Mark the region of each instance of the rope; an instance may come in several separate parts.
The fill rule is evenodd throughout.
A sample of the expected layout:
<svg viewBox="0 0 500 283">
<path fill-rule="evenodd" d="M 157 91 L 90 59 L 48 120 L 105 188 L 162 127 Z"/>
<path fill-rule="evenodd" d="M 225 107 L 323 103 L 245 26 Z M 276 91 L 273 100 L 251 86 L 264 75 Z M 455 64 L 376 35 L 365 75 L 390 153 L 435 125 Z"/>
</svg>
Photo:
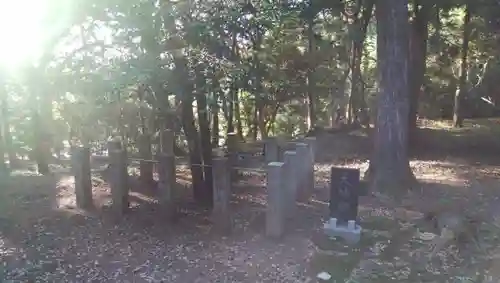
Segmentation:
<svg viewBox="0 0 500 283">
<path fill-rule="evenodd" d="M 250 171 L 260 173 L 264 173 L 268 171 L 262 168 L 264 167 L 250 168 L 252 167 L 244 167 L 232 166 L 231 169 L 236 170 L 246 171 Z M 190 166 L 207 167 L 213 167 L 212 165 L 200 164 L 187 164 L 184 166 Z"/>
</svg>

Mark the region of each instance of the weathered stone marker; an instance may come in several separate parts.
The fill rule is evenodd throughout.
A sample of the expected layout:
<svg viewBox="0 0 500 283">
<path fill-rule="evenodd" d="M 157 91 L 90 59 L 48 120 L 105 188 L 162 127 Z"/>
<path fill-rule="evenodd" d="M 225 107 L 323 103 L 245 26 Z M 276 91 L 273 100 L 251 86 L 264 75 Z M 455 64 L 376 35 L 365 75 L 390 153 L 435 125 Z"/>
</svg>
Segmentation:
<svg viewBox="0 0 500 283">
<path fill-rule="evenodd" d="M 361 227 L 356 223 L 357 219 L 360 182 L 360 169 L 339 168 L 331 167 L 331 174 L 330 203 L 329 205 L 330 213 L 330 219 L 324 226 L 325 233 L 329 236 L 340 237 L 351 243 L 356 243 L 360 240 Z"/>
<path fill-rule="evenodd" d="M 174 147 L 175 137 L 174 132 L 170 129 L 165 129 L 165 130 L 161 132 L 160 139 L 161 148 L 161 152 L 168 155 L 174 155 Z"/>
<path fill-rule="evenodd" d="M 92 191 L 91 175 L 90 160 L 90 149 L 85 147 L 73 147 L 71 155 L 71 166 L 74 176 L 75 180 L 75 184 L 76 204 L 78 208 L 85 209 L 93 208 Z"/>
<path fill-rule="evenodd" d="M 279 238 L 283 235 L 285 226 L 285 219 L 284 214 L 286 199 L 284 184 L 284 171 L 285 167 L 283 162 L 269 162 L 267 170 L 267 189 L 268 193 L 267 200 L 266 223 L 266 236 L 274 238 Z"/>
<path fill-rule="evenodd" d="M 153 163 L 146 160 L 152 160 L 152 148 L 150 136 L 147 134 L 141 134 L 138 139 L 138 143 L 139 155 L 141 159 L 139 167 L 140 171 L 140 180 L 146 184 L 150 184 L 153 183 Z"/>
<path fill-rule="evenodd" d="M 284 185 L 286 201 L 286 207 L 285 212 L 287 218 L 293 218 L 295 214 L 296 209 L 297 187 L 297 167 L 300 163 L 300 160 L 297 159 L 297 153 L 294 151 L 284 151 L 284 163 L 285 167 L 284 172 Z"/>
<path fill-rule="evenodd" d="M 107 146 L 108 152 L 108 154 L 109 156 L 109 152 L 115 150 L 119 150 L 123 148 L 121 141 L 117 138 L 116 137 L 108 141 Z"/>
<path fill-rule="evenodd" d="M 129 187 L 127 165 L 127 155 L 125 150 L 113 150 L 109 152 L 110 160 L 110 182 L 112 202 L 112 208 L 117 215 L 118 216 L 122 216 L 129 206 L 128 195 L 129 191 Z"/>
<path fill-rule="evenodd" d="M 230 168 L 235 167 L 237 166 L 238 160 L 238 138 L 236 134 L 237 133 L 232 132 L 227 134 L 227 143 L 226 141 L 227 148 L 228 160 Z M 236 182 L 238 178 L 238 171 L 234 169 L 230 169 L 230 182 Z"/>
<path fill-rule="evenodd" d="M 159 180 L 158 185 L 160 200 L 161 204 L 169 210 L 173 203 L 173 193 L 176 182 L 175 156 L 170 154 L 160 153 L 158 156 L 159 163 L 158 166 L 158 176 Z"/>
<path fill-rule="evenodd" d="M 231 219 L 231 215 L 229 210 L 229 206 L 231 194 L 231 187 L 230 170 L 231 170 L 228 158 L 222 157 L 217 157 L 213 159 L 213 187 L 214 191 L 213 198 L 213 204 L 212 217 L 218 232 L 225 234 L 230 233 L 232 226 Z"/>
<path fill-rule="evenodd" d="M 264 147 L 264 160 L 265 164 L 267 164 L 271 162 L 276 162 L 280 161 L 279 158 L 279 146 L 277 138 L 273 137 L 270 137 L 265 140 Z"/>
<path fill-rule="evenodd" d="M 307 201 L 310 196 L 312 188 L 309 187 L 308 179 L 310 168 L 310 162 L 308 162 L 310 155 L 308 145 L 304 143 L 296 143 L 296 158 L 299 162 L 296 168 L 296 187 L 297 185 L 296 199 L 300 201 Z"/>
<path fill-rule="evenodd" d="M 316 138 L 314 137 L 308 137 L 304 140 L 307 145 L 308 145 L 309 153 L 307 161 L 306 182 L 306 186 L 310 189 L 309 193 L 310 193 L 307 197 L 309 198 L 312 193 L 314 189 L 315 184 L 314 167 L 315 163 L 316 145 Z"/>
</svg>

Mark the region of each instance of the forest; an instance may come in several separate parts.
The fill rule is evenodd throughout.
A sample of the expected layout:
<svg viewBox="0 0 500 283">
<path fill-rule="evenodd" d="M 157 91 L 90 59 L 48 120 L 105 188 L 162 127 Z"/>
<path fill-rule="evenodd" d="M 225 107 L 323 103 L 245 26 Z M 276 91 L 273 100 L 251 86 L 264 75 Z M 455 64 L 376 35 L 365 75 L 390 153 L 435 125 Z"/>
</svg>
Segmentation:
<svg viewBox="0 0 500 283">
<path fill-rule="evenodd" d="M 355 132 L 366 139 L 366 146 L 351 149 L 367 154 L 364 158 L 369 164 L 364 175 L 371 192 L 383 192 L 393 196 L 418 191 L 421 172 L 410 161 L 420 153 L 439 151 L 449 146 L 450 155 L 479 147 L 469 142 L 470 147 L 452 148 L 448 140 L 439 138 L 432 150 L 426 141 L 428 132 L 421 130 L 428 124 L 446 124 L 447 131 L 458 137 L 471 133 L 473 140 L 481 136 L 470 129 L 488 120 L 486 135 L 494 134 L 499 112 L 500 89 L 496 81 L 500 76 L 500 2 L 495 0 L 213 0 L 100 0 L 44 0 L 27 4 L 7 4 L 0 14 L 0 33 L 3 37 L 0 58 L 0 170 L 7 175 L 35 163 L 37 174 L 51 176 L 53 166 L 69 158 L 70 148 L 77 146 L 90 147 L 93 154 L 101 153 L 110 139 L 119 138 L 131 154 L 151 160 L 159 150 L 160 134 L 165 128 L 175 132 L 175 154 L 188 160 L 195 200 L 203 203 L 204 190 L 212 190 L 211 166 L 213 148 L 226 146 L 228 133 L 235 133 L 240 143 L 250 143 L 272 137 L 291 139 L 307 136 L 342 138 Z M 319 147 L 320 155 L 330 149 Z"/>
<path fill-rule="evenodd" d="M 46 174 L 52 156 L 74 143 L 96 146 L 112 136 L 119 136 L 132 148 L 141 137 L 151 144 L 163 127 L 174 129 L 178 135 L 178 149 L 189 154 L 193 164 L 209 163 L 211 148 L 223 144 L 227 132 L 236 132 L 241 141 L 264 139 L 269 136 L 285 135 L 291 137 L 319 128 L 353 125 L 370 128 L 376 121 L 380 92 L 386 91 L 379 80 L 385 59 L 378 58 L 377 49 L 385 49 L 376 31 L 397 24 L 374 19 L 375 1 L 309 1 L 151 1 L 87 1 L 67 3 L 54 2 L 48 10 L 41 51 L 15 68 L 2 68 L 2 135 L 0 147 L 6 154 L 11 168 L 15 168 L 19 158 L 37 160 L 39 173 Z M 498 48 L 498 3 L 494 1 L 442 1 L 438 4 L 423 0 L 410 2 L 408 13 L 409 26 L 398 31 L 397 44 L 408 41 L 408 61 L 396 63 L 396 76 L 385 82 L 388 86 L 408 79 L 406 83 L 391 90 L 402 92 L 392 99 L 409 104 L 408 122 L 400 130 L 408 133 L 409 144 L 414 145 L 418 118 L 452 119 L 455 126 L 460 127 L 464 118 L 496 115 L 496 79 L 500 71 Z M 57 12 L 66 15 L 54 22 L 50 20 Z M 386 106 L 392 108 L 397 101 L 391 101 Z"/>
</svg>

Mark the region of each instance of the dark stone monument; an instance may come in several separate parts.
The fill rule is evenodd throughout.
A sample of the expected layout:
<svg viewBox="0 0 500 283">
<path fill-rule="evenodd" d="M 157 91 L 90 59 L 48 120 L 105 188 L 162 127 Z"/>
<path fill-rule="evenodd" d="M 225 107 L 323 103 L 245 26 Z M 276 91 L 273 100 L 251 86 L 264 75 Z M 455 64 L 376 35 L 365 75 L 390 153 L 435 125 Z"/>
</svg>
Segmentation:
<svg viewBox="0 0 500 283">
<path fill-rule="evenodd" d="M 118 216 L 122 216 L 129 207 L 128 193 L 129 195 L 129 179 L 127 167 L 127 154 L 125 150 L 114 150 L 109 153 L 110 155 L 110 183 L 112 202 L 112 207 Z"/>
<path fill-rule="evenodd" d="M 73 147 L 71 157 L 72 165 L 72 169 L 75 180 L 75 185 L 76 203 L 78 208 L 84 209 L 88 209 L 93 206 L 92 193 L 91 169 L 90 166 L 90 149 L 85 147 Z"/>
<path fill-rule="evenodd" d="M 330 201 L 329 205 L 330 213 L 330 218 L 336 218 L 339 225 L 346 225 L 349 220 L 357 220 L 358 203 L 360 192 L 360 169 L 341 168 L 331 167 L 331 174 Z"/>
<path fill-rule="evenodd" d="M 359 242 L 361 234 L 361 227 L 356 223 L 357 217 L 358 203 L 360 192 L 360 169 L 337 168 L 333 167 L 331 169 L 331 185 L 330 202 L 329 206 L 330 210 L 330 217 L 327 223 L 324 224 L 324 230 L 327 235 L 331 237 L 340 237 L 351 243 L 355 243 Z"/>
</svg>

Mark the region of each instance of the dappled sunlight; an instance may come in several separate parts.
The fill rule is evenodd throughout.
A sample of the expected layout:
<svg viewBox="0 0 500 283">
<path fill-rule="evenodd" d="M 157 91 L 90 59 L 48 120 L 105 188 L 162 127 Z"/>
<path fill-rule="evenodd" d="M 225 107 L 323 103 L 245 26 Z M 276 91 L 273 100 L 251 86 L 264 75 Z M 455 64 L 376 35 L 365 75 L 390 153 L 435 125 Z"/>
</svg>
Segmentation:
<svg viewBox="0 0 500 283">
<path fill-rule="evenodd" d="M 9 256 L 17 255 L 17 257 L 22 251 L 12 243 L 9 239 L 2 235 L 1 230 L 0 228 L 0 257 L 4 259 Z"/>
<path fill-rule="evenodd" d="M 40 56 L 43 50 L 44 36 L 46 36 L 46 30 L 43 24 L 48 12 L 48 6 L 49 0 L 39 0 L 19 1 L 5 0 L 0 3 L 0 36 L 2 39 L 2 43 L 0 46 L 0 66 L 7 69 L 19 67 L 19 65 L 33 60 Z"/>
</svg>

